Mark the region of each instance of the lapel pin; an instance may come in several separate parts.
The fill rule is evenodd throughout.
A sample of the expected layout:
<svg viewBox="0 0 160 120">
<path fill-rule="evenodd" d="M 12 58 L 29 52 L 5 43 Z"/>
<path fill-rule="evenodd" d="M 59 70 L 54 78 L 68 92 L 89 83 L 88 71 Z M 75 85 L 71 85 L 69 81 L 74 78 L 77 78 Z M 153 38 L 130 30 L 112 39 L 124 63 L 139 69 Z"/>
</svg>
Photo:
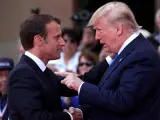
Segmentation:
<svg viewBox="0 0 160 120">
<path fill-rule="evenodd" d="M 122 60 L 122 59 L 123 58 L 119 59 L 119 62 L 123 61 Z"/>
</svg>

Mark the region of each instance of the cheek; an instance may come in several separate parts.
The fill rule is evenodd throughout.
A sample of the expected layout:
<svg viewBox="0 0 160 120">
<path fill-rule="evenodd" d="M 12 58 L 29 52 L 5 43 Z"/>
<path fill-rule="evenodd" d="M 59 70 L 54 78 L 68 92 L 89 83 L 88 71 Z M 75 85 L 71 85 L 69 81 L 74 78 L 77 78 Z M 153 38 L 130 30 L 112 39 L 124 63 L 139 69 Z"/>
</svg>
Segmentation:
<svg viewBox="0 0 160 120">
<path fill-rule="evenodd" d="M 51 51 L 55 51 L 58 47 L 58 44 L 56 43 L 52 43 L 51 49 L 53 50 Z"/>
<path fill-rule="evenodd" d="M 86 67 L 85 69 L 82 65 L 82 67 L 79 67 L 79 72 L 82 73 L 86 72 Z"/>
<path fill-rule="evenodd" d="M 80 72 L 82 70 L 84 69 L 81 67 L 78 68 Z"/>
<path fill-rule="evenodd" d="M 100 33 L 100 35 L 103 40 L 107 40 L 110 39 L 110 33 L 106 31 L 107 32 L 104 32 Z"/>
</svg>

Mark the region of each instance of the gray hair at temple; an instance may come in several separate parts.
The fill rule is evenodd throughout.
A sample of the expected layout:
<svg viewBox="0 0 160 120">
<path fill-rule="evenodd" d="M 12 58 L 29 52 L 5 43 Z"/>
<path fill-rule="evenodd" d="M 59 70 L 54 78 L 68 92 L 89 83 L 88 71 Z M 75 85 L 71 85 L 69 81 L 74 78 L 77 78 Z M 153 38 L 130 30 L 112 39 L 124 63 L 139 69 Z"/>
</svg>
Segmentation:
<svg viewBox="0 0 160 120">
<path fill-rule="evenodd" d="M 134 16 L 131 10 L 130 9 L 125 3 L 121 2 L 109 2 L 102 6 L 97 10 L 96 11 L 92 16 L 87 26 L 93 26 L 97 19 L 98 19 L 104 16 L 105 18 L 106 16 L 106 20 L 107 24 L 109 21 L 109 23 L 118 22 L 128 26 L 130 26 L 128 27 L 135 31 L 139 30 L 142 27 L 138 25 Z"/>
</svg>

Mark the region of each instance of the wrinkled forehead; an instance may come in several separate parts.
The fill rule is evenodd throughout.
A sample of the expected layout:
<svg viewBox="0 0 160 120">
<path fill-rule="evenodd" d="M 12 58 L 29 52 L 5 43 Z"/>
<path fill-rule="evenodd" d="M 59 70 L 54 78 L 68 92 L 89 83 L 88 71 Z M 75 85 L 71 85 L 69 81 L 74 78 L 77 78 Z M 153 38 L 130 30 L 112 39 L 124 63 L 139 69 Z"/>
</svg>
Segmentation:
<svg viewBox="0 0 160 120">
<path fill-rule="evenodd" d="M 50 30 L 54 31 L 53 30 L 56 32 L 62 31 L 61 30 L 61 26 L 57 23 L 54 21 L 52 21 L 47 24 L 46 25 L 46 30 L 48 31 L 52 31 Z"/>
</svg>

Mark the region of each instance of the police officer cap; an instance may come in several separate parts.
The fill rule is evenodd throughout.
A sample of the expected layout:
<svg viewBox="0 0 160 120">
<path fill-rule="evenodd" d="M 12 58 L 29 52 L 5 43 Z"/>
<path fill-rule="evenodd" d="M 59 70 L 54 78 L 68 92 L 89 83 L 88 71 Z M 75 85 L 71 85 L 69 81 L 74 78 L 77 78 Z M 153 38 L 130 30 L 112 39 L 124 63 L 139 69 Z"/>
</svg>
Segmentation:
<svg viewBox="0 0 160 120">
<path fill-rule="evenodd" d="M 13 69 L 14 65 L 14 63 L 12 59 L 8 58 L 1 58 L 0 56 L 0 71 L 1 69 L 5 69 L 9 70 Z"/>
</svg>

